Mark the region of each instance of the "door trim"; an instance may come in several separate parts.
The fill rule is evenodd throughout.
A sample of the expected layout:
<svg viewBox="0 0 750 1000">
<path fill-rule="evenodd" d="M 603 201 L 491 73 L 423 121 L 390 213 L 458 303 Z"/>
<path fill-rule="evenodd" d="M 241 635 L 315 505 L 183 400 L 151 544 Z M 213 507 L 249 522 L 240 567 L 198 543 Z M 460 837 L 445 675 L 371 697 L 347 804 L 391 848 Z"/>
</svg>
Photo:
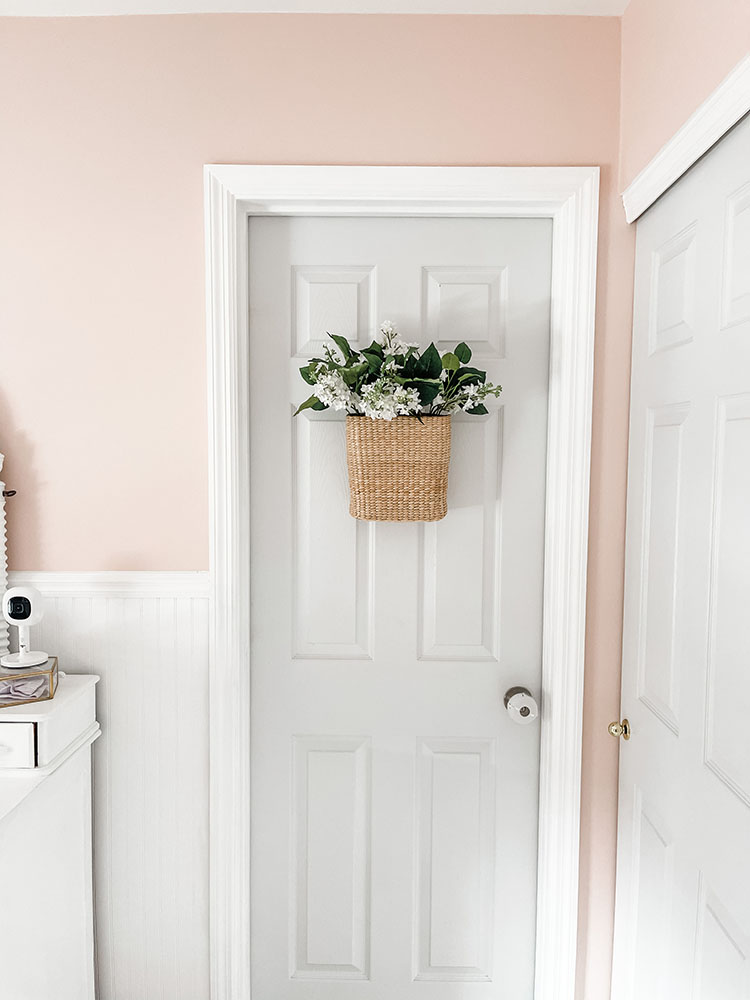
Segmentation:
<svg viewBox="0 0 750 1000">
<path fill-rule="evenodd" d="M 750 109 L 750 54 L 737 64 L 722 82 L 696 110 L 635 178 L 621 195 L 627 223 L 632 223 L 644 212 L 704 154 L 730 130 Z"/>
<path fill-rule="evenodd" d="M 542 710 L 537 901 L 537 946 L 535 1000 L 574 1000 L 578 895 L 582 715 L 599 168 L 592 167 L 382 167 L 211 165 L 204 167 L 205 202 L 209 421 L 210 552 L 212 586 L 210 656 L 210 951 L 212 1000 L 251 1000 L 250 915 L 250 548 L 248 511 L 250 500 L 249 423 L 248 217 L 258 215 L 389 215 L 543 217 L 553 219 L 550 368 L 544 585 Z"/>
</svg>

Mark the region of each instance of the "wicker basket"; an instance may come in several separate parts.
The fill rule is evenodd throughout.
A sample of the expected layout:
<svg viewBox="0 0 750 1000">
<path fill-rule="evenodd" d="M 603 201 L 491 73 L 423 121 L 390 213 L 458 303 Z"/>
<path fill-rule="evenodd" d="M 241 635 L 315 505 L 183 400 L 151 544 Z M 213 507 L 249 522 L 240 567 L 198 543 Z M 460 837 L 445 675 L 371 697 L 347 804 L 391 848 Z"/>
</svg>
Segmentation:
<svg viewBox="0 0 750 1000">
<path fill-rule="evenodd" d="M 350 514 L 355 518 L 372 521 L 435 521 L 445 517 L 447 510 L 447 487 L 451 438 L 451 420 L 449 416 L 423 417 L 421 421 L 414 417 L 398 417 L 390 421 L 360 416 L 347 416 L 346 427 L 347 455 L 350 489 Z"/>
</svg>

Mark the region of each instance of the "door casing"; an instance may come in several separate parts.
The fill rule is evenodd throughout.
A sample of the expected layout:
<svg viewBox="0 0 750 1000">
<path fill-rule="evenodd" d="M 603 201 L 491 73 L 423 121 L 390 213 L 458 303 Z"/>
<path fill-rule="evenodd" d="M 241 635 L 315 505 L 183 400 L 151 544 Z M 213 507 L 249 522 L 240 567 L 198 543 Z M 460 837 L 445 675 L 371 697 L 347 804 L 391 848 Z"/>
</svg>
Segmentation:
<svg viewBox="0 0 750 1000">
<path fill-rule="evenodd" d="M 674 183 L 738 122 L 750 109 L 750 54 L 741 59 L 720 84 L 693 113 L 633 180 L 622 194 L 623 206 L 627 223 L 633 223 Z"/>
<path fill-rule="evenodd" d="M 211 601 L 210 640 L 210 951 L 212 1000 L 251 1000 L 250 853 L 250 540 L 249 396 L 248 219 L 253 215 L 546 217 L 553 220 L 545 552 L 535 1000 L 574 1000 L 578 899 L 581 751 L 599 169 L 594 167 L 390 167 L 210 165 L 204 169 L 205 186 Z"/>
</svg>

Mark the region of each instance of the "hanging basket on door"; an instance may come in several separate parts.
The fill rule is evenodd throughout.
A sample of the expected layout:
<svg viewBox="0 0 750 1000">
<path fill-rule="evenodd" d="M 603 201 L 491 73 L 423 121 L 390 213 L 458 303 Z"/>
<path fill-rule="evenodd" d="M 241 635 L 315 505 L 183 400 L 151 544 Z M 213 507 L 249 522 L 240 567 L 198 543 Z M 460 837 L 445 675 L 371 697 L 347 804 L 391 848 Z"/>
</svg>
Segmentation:
<svg viewBox="0 0 750 1000">
<path fill-rule="evenodd" d="M 349 415 L 346 420 L 346 443 L 350 493 L 349 513 L 355 518 L 374 521 L 437 521 L 447 514 L 447 489 L 451 442 L 451 416 L 399 416 L 391 420 L 381 420 Z"/>
<path fill-rule="evenodd" d="M 323 358 L 315 358 L 299 370 L 305 382 L 313 388 L 313 394 L 297 408 L 295 415 L 303 410 L 344 410 L 347 414 L 346 437 L 350 492 L 350 514 L 356 518 L 375 521 L 436 521 L 447 513 L 447 486 L 451 441 L 450 414 L 459 411 L 477 415 L 489 413 L 483 400 L 501 393 L 501 387 L 486 382 L 486 372 L 467 366 L 472 354 L 465 342 L 441 356 L 433 343 L 422 353 L 417 344 L 404 342 L 391 323 L 384 323 L 376 340 L 359 352 L 344 337 L 329 333 L 334 346 L 325 346 Z"/>
</svg>

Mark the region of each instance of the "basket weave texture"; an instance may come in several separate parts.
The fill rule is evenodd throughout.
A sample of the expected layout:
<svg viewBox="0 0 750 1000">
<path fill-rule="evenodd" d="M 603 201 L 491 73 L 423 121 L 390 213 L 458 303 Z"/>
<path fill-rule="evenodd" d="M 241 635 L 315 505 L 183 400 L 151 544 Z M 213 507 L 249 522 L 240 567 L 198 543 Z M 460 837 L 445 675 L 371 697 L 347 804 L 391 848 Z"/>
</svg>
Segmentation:
<svg viewBox="0 0 750 1000">
<path fill-rule="evenodd" d="M 397 417 L 389 421 L 360 416 L 347 416 L 346 425 L 347 459 L 350 488 L 350 514 L 355 518 L 372 521 L 437 521 L 447 514 L 447 490 L 451 437 L 451 416 L 423 417 L 421 421 L 414 417 Z"/>
</svg>

